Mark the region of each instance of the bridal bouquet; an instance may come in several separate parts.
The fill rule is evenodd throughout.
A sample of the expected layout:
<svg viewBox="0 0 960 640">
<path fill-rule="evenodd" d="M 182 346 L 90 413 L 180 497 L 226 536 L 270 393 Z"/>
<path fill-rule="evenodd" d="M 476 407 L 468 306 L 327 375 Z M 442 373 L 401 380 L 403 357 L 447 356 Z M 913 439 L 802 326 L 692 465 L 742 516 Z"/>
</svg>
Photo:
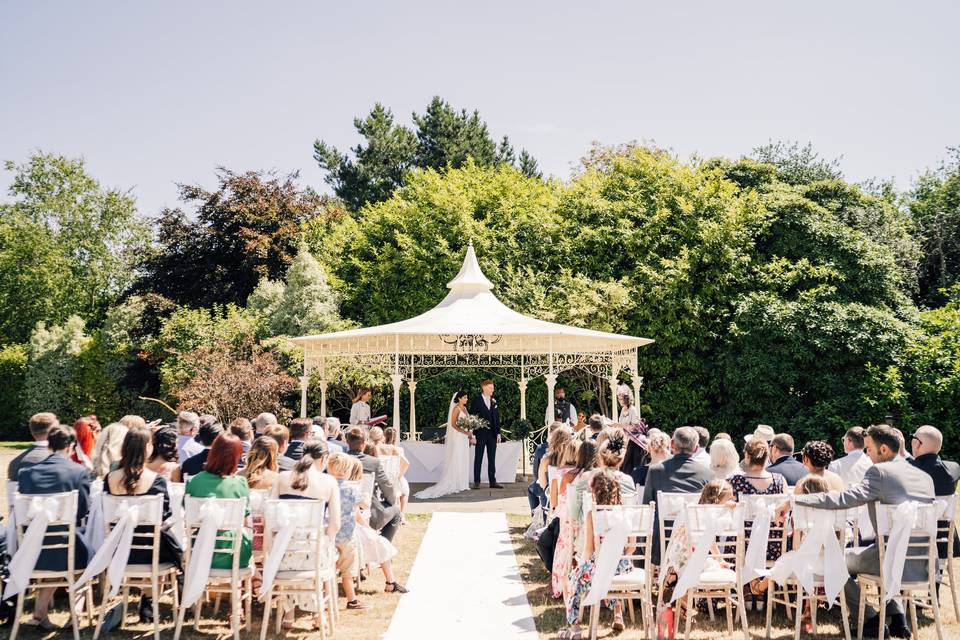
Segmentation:
<svg viewBox="0 0 960 640">
<path fill-rule="evenodd" d="M 456 425 L 461 429 L 470 433 L 473 433 L 474 431 L 488 427 L 489 423 L 484 419 L 477 416 L 465 415 L 459 418 Z"/>
</svg>

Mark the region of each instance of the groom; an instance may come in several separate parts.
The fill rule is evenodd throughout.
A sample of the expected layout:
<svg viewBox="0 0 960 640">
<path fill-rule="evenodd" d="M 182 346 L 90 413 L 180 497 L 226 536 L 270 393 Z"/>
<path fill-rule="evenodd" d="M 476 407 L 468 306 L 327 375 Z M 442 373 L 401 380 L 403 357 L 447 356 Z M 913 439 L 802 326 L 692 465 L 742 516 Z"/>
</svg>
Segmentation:
<svg viewBox="0 0 960 640">
<path fill-rule="evenodd" d="M 471 414 L 482 418 L 488 422 L 488 427 L 474 431 L 476 445 L 474 459 L 474 488 L 479 488 L 480 478 L 484 450 L 486 448 L 490 488 L 504 488 L 496 482 L 496 472 L 495 468 L 496 446 L 501 440 L 500 435 L 499 414 L 496 400 L 493 398 L 494 388 L 493 382 L 488 379 L 481 383 L 482 394 L 472 400 L 470 408 Z"/>
</svg>

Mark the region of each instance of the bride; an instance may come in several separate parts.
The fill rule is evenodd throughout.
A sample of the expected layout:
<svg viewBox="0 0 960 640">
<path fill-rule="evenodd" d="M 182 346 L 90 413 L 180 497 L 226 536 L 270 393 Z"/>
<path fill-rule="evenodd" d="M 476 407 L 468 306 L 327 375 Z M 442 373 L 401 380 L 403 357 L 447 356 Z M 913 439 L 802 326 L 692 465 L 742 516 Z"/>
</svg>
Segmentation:
<svg viewBox="0 0 960 640">
<path fill-rule="evenodd" d="M 443 471 L 440 481 L 436 484 L 414 495 L 418 499 L 430 499 L 464 491 L 469 489 L 469 476 L 470 456 L 469 447 L 472 438 L 469 433 L 461 429 L 457 425 L 460 418 L 468 415 L 466 408 L 467 404 L 467 394 L 459 390 L 453 397 L 449 407 L 445 438 Z"/>
</svg>

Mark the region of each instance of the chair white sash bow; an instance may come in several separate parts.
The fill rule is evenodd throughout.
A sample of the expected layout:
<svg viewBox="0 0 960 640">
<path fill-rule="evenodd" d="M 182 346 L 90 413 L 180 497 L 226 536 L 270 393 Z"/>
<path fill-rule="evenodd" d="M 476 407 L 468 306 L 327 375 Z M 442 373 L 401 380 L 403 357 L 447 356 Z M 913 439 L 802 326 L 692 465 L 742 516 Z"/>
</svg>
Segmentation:
<svg viewBox="0 0 960 640">
<path fill-rule="evenodd" d="M 630 529 L 630 524 L 627 517 L 622 508 L 604 511 L 605 523 L 594 522 L 594 527 L 605 527 L 604 537 L 597 554 L 591 588 L 584 600 L 584 606 L 597 605 L 608 593 L 624 550 Z"/>
<path fill-rule="evenodd" d="M 30 501 L 27 513 L 29 524 L 24 534 L 23 540 L 12 559 L 9 566 L 9 575 L 2 599 L 7 599 L 22 593 L 27 585 L 41 552 L 44 538 L 46 534 L 49 522 L 58 520 L 61 502 L 53 497 L 34 496 Z"/>
<path fill-rule="evenodd" d="M 118 593 L 123 577 L 124 569 L 128 562 L 134 533 L 140 518 L 140 507 L 127 501 L 122 501 L 116 509 L 117 522 L 110 534 L 99 548 L 85 571 L 74 585 L 74 590 L 79 588 L 88 581 L 97 576 L 106 569 L 110 585 L 109 597 L 113 597 Z"/>
<path fill-rule="evenodd" d="M 836 513 L 830 510 L 807 508 L 805 514 L 806 524 L 803 528 L 806 532 L 806 536 L 798 549 L 784 554 L 778 559 L 769 573 L 770 579 L 783 585 L 793 574 L 806 593 L 813 592 L 816 569 L 821 565 L 818 561 L 823 553 L 822 565 L 825 599 L 829 609 L 836 601 L 849 577 L 844 552 L 836 535 L 835 523 Z"/>
<path fill-rule="evenodd" d="M 224 509 L 218 504 L 214 498 L 205 499 L 198 513 L 201 525 L 191 549 L 191 554 L 185 578 L 184 591 L 180 605 L 187 608 L 197 602 L 202 595 L 209 577 L 217 533 L 223 522 L 225 514 Z"/>
</svg>

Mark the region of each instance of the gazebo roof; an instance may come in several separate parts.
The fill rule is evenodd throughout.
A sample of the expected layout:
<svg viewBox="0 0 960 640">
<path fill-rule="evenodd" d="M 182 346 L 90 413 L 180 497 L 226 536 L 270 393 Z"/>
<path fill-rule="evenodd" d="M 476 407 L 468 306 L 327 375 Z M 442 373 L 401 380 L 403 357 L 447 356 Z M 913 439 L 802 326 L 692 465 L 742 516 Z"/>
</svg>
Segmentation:
<svg viewBox="0 0 960 640">
<path fill-rule="evenodd" d="M 471 241 L 459 273 L 447 285 L 450 291 L 437 306 L 413 318 L 384 325 L 295 338 L 294 342 L 304 345 L 307 357 L 316 356 L 368 353 L 408 354 L 413 353 L 457 353 L 465 350 L 495 354 L 554 353 L 592 353 L 630 350 L 654 342 L 650 339 L 587 329 L 549 322 L 521 314 L 504 305 L 492 292 L 493 286 L 481 270 Z"/>
</svg>

